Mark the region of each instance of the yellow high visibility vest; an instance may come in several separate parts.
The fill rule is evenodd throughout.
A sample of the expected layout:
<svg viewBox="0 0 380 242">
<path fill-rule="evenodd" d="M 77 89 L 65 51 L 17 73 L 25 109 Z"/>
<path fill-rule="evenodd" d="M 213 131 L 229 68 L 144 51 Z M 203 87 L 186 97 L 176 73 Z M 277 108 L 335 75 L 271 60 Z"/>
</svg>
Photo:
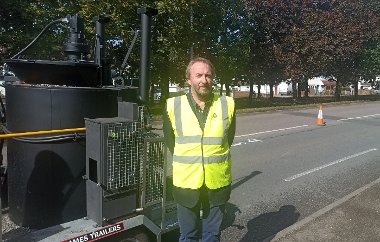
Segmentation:
<svg viewBox="0 0 380 242">
<path fill-rule="evenodd" d="M 173 155 L 173 185 L 182 188 L 199 189 L 204 183 L 210 189 L 217 189 L 228 185 L 232 183 L 230 149 L 228 141 L 228 129 L 232 121 L 235 106 L 234 101 L 231 97 L 221 96 L 215 94 L 208 115 L 203 132 L 195 115 L 190 105 L 186 95 L 170 98 L 167 101 L 167 112 L 173 128 L 175 137 L 175 145 Z"/>
</svg>

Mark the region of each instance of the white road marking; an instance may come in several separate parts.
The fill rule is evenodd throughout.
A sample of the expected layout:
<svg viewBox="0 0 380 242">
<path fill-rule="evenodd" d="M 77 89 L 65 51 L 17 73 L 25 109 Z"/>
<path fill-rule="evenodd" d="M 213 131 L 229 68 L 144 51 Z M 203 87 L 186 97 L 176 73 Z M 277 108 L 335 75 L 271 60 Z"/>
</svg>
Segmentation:
<svg viewBox="0 0 380 242">
<path fill-rule="evenodd" d="M 300 125 L 302 126 L 298 126 L 286 128 L 271 130 L 259 132 L 255 133 L 239 135 L 235 136 L 235 138 L 250 136 L 252 136 L 260 134 L 270 133 L 275 132 L 288 130 L 300 128 L 304 127 L 308 127 L 308 125 Z"/>
<path fill-rule="evenodd" d="M 238 142 L 240 143 L 235 143 L 231 145 L 231 147 L 238 146 L 246 144 L 245 142 Z"/>
<path fill-rule="evenodd" d="M 248 139 L 249 144 L 250 143 L 259 142 L 264 142 L 262 140 L 254 139 Z"/>
<path fill-rule="evenodd" d="M 339 163 L 349 159 L 357 157 L 373 151 L 375 151 L 378 149 L 374 148 L 362 152 L 351 155 L 338 160 L 332 162 L 316 168 L 306 171 L 284 179 L 284 181 L 291 181 L 298 178 L 314 172 Z"/>
<path fill-rule="evenodd" d="M 247 142 L 241 142 L 232 144 L 231 147 L 243 145 L 246 145 L 247 143 L 248 141 L 248 143 L 263 142 L 262 140 L 254 139 L 248 139 Z"/>
<path fill-rule="evenodd" d="M 372 117 L 379 116 L 380 114 L 374 114 L 370 115 L 356 117 L 353 117 L 349 118 L 339 119 L 338 122 L 341 121 L 352 120 L 357 119 L 368 118 Z"/>
</svg>

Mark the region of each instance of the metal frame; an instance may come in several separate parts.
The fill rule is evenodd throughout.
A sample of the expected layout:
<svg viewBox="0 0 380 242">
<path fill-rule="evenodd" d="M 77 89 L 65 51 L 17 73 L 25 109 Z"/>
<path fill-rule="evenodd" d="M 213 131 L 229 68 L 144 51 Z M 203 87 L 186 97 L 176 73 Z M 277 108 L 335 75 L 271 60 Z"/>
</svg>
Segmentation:
<svg viewBox="0 0 380 242">
<path fill-rule="evenodd" d="M 142 176 L 141 197 L 141 206 L 144 212 L 144 215 L 158 227 L 159 227 L 159 232 L 157 235 L 157 241 L 161 241 L 161 237 L 163 233 L 176 229 L 178 227 L 176 202 L 172 201 L 168 201 L 167 197 L 168 183 L 167 179 L 168 177 L 168 169 L 169 165 L 167 157 L 167 148 L 164 142 L 163 136 L 158 138 L 146 138 L 144 142 L 144 149 L 145 151 L 142 166 L 142 171 L 141 178 Z M 158 164 L 150 164 L 152 160 L 149 154 L 149 149 L 152 143 L 160 143 L 161 147 L 154 147 L 154 152 L 162 152 L 162 162 Z M 157 185 L 162 185 L 162 189 L 160 188 L 159 194 L 154 194 L 157 196 L 150 196 L 148 193 L 152 191 L 152 189 L 157 188 Z M 151 174 L 147 174 L 150 172 L 153 174 L 156 187 L 149 183 L 148 179 Z M 157 199 L 150 199 L 153 197 Z M 156 150 L 160 148 L 162 150 Z"/>
</svg>

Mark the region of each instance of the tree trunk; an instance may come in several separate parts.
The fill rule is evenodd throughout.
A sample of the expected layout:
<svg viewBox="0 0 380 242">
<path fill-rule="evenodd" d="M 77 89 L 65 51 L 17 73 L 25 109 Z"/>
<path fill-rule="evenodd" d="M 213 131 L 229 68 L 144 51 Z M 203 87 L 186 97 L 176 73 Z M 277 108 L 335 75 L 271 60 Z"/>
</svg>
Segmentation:
<svg viewBox="0 0 380 242">
<path fill-rule="evenodd" d="M 250 81 L 250 85 L 249 83 L 250 86 L 249 99 L 250 100 L 254 99 L 253 98 L 254 93 L 253 90 L 253 82 Z"/>
<path fill-rule="evenodd" d="M 257 98 L 260 99 L 261 97 L 261 84 L 258 84 L 258 89 Z"/>
<path fill-rule="evenodd" d="M 165 102 L 168 97 L 169 99 L 169 78 L 161 78 L 160 85 L 159 83 L 161 91 L 160 103 L 164 103 Z"/>
<path fill-rule="evenodd" d="M 304 97 L 307 97 L 305 98 L 309 97 L 309 90 L 308 81 L 306 81 L 308 80 L 304 81 L 304 85 L 305 89 L 304 88 L 305 93 L 304 91 Z"/>
<path fill-rule="evenodd" d="M 354 86 L 354 99 L 357 100 L 358 98 L 358 81 L 355 81 Z"/>
<path fill-rule="evenodd" d="M 272 81 L 269 83 L 270 91 L 270 99 L 273 99 L 274 95 L 273 88 L 274 85 Z"/>
<path fill-rule="evenodd" d="M 230 86 L 227 82 L 225 85 L 226 89 L 226 96 L 230 96 Z"/>
<path fill-rule="evenodd" d="M 336 82 L 335 93 L 335 97 L 336 101 L 340 101 L 341 97 L 341 87 L 342 85 L 341 80 L 340 82 L 338 78 Z"/>
<path fill-rule="evenodd" d="M 153 82 L 150 82 L 149 98 L 149 103 L 151 103 L 151 105 L 154 101 L 155 87 Z"/>
<path fill-rule="evenodd" d="M 223 85 L 225 84 L 221 83 L 221 86 L 219 92 L 220 96 L 224 95 L 223 94 Z"/>
<path fill-rule="evenodd" d="M 295 98 L 301 98 L 302 94 L 301 96 L 302 87 L 302 84 L 301 83 L 297 83 L 297 97 Z"/>
<path fill-rule="evenodd" d="M 297 82 L 292 80 L 292 93 L 293 99 L 296 99 L 297 97 Z"/>
</svg>

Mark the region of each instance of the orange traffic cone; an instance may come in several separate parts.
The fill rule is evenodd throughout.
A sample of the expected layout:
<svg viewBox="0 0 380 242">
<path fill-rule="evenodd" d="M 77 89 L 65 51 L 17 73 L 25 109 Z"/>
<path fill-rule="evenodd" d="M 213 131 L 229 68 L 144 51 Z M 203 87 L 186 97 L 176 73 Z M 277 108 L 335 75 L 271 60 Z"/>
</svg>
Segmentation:
<svg viewBox="0 0 380 242">
<path fill-rule="evenodd" d="M 322 103 L 321 105 L 320 103 L 320 108 L 318 114 L 317 120 L 316 123 L 317 125 L 322 126 L 326 125 L 325 121 L 324 123 L 322 108 L 323 109 Z"/>
</svg>

